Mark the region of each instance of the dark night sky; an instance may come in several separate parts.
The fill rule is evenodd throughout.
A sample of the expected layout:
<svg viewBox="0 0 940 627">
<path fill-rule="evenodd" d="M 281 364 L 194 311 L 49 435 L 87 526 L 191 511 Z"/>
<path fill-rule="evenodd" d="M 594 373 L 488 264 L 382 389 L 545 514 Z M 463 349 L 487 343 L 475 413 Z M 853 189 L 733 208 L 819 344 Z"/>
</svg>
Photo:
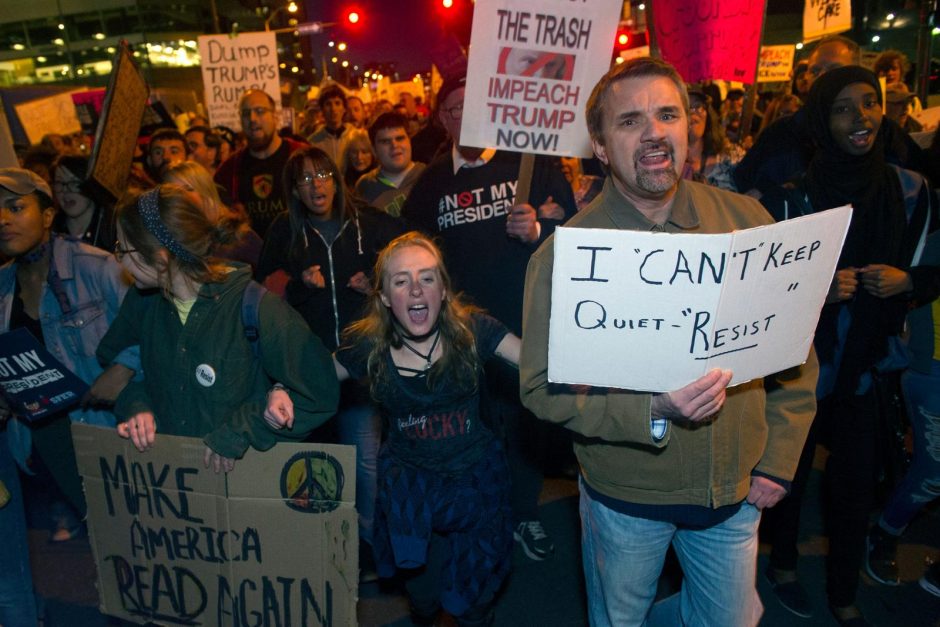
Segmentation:
<svg viewBox="0 0 940 627">
<path fill-rule="evenodd" d="M 348 43 L 346 57 L 353 65 L 374 62 L 395 62 L 402 79 L 429 70 L 432 61 L 430 55 L 435 43 L 461 16 L 467 20 L 465 31 L 469 33 L 469 19 L 473 5 L 467 0 L 455 0 L 449 15 L 440 8 L 440 0 L 347 0 L 324 2 L 320 0 L 306 0 L 309 19 L 327 22 L 333 21 L 339 23 L 314 39 L 314 52 L 319 55 L 328 51 L 327 42 L 331 40 Z M 363 21 L 353 29 L 342 22 L 348 7 L 357 7 L 363 15 Z"/>
</svg>

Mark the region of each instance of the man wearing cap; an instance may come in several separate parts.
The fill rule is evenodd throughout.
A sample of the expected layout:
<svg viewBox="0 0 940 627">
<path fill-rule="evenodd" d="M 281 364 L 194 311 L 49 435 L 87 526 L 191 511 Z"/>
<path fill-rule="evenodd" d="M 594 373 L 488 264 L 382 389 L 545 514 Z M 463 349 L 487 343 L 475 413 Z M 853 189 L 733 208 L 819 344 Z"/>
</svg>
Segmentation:
<svg viewBox="0 0 940 627">
<path fill-rule="evenodd" d="M 412 189 L 402 210 L 402 217 L 414 227 L 440 239 L 455 286 L 517 334 L 521 332 L 522 295 L 526 266 L 530 256 L 555 227 L 577 211 L 572 191 L 558 168 L 545 158 L 537 157 L 533 171 L 529 204 L 515 204 L 515 198 L 520 162 L 520 154 L 463 146 L 459 143 L 465 96 L 465 74 L 446 80 L 438 94 L 438 119 L 452 140 L 451 148 L 430 163 Z M 504 368 L 505 372 L 489 372 L 497 411 L 507 433 L 516 537 L 528 557 L 537 560 L 546 559 L 553 551 L 553 544 L 539 521 L 537 501 L 542 482 L 542 472 L 537 463 L 539 424 L 519 403 L 517 373 Z"/>
<path fill-rule="evenodd" d="M 248 146 L 234 153 L 220 165 L 214 176 L 215 181 L 227 191 L 234 204 L 243 207 L 251 222 L 251 226 L 263 239 L 270 224 L 277 215 L 286 209 L 286 195 L 283 187 L 282 172 L 289 156 L 305 144 L 288 138 L 281 138 L 277 132 L 277 113 L 274 101 L 265 91 L 253 89 L 244 93 L 238 105 L 243 130 L 248 140 Z"/>
<path fill-rule="evenodd" d="M 915 95 L 909 91 L 907 85 L 903 83 L 893 83 L 887 85 L 885 102 L 886 116 L 893 121 L 908 134 L 923 131 L 923 125 L 911 115 L 911 106 Z"/>
<path fill-rule="evenodd" d="M 11 260 L 0 268 L 0 333 L 25 327 L 55 357 L 89 385 L 103 372 L 94 356 L 96 346 L 116 315 L 127 286 L 123 272 L 113 255 L 75 240 L 53 235 L 51 229 L 55 213 L 50 186 L 34 172 L 17 168 L 0 169 L 0 256 Z M 85 505 L 71 441 L 69 420 L 114 428 L 116 418 L 107 410 L 85 406 L 30 424 L 18 419 L 0 396 L 0 479 L 10 492 L 14 500 L 0 509 L 0 600 L 0 625 L 36 625 L 35 605 L 31 589 L 23 523 L 21 494 L 12 459 L 26 469 L 26 459 L 35 448 L 80 519 L 84 514 Z M 132 373 L 124 367 L 125 383 Z M 121 370 L 120 365 L 108 370 Z"/>
<path fill-rule="evenodd" d="M 598 627 L 653 624 L 755 626 L 763 610 L 755 588 L 758 525 L 762 508 L 773 506 L 786 492 L 815 411 L 816 359 L 811 352 L 805 366 L 772 376 L 774 391 L 765 391 L 761 378 L 727 389 L 733 373 L 715 369 L 676 391 L 658 394 L 635 390 L 559 384 L 548 382 L 548 343 L 554 261 L 553 241 L 549 238 L 531 258 L 526 279 L 520 375 L 523 402 L 538 416 L 576 432 L 575 449 L 581 470 L 582 555 L 591 625 Z M 646 56 L 615 66 L 599 81 L 588 100 L 586 117 L 594 152 L 609 172 L 602 193 L 566 225 L 570 228 L 628 230 L 657 233 L 717 234 L 772 223 L 772 219 L 754 199 L 682 179 L 689 133 L 689 105 L 685 85 L 673 66 Z M 675 548 L 685 575 L 681 592 L 650 613 L 664 559 L 670 545 Z"/>
</svg>

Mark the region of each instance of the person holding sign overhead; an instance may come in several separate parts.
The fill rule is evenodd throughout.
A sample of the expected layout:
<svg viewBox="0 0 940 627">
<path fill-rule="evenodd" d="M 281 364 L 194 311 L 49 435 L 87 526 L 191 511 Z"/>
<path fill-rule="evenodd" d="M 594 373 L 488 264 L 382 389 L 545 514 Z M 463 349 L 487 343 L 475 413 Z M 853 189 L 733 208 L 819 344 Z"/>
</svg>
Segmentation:
<svg viewBox="0 0 940 627">
<path fill-rule="evenodd" d="M 662 393 L 549 383 L 549 321 L 554 257 L 552 236 L 532 255 L 526 279 L 520 376 L 522 402 L 539 417 L 564 426 L 582 436 L 574 441 L 580 465 L 582 544 L 591 625 L 643 625 L 649 617 L 667 548 L 674 546 L 686 577 L 681 592 L 653 609 L 659 624 L 757 625 L 763 609 L 755 588 L 757 530 L 762 508 L 771 507 L 786 493 L 815 409 L 816 358 L 811 351 L 805 364 L 776 375 L 773 392 L 758 379 L 726 389 L 733 373 L 715 369 L 677 391 Z M 772 223 L 771 218 L 755 200 L 680 178 L 688 154 L 689 101 L 684 82 L 672 66 L 658 59 L 638 58 L 616 66 L 598 81 L 587 103 L 586 117 L 594 151 L 609 173 L 603 190 L 591 205 L 567 223 L 569 227 L 700 234 L 721 233 Z"/>
</svg>

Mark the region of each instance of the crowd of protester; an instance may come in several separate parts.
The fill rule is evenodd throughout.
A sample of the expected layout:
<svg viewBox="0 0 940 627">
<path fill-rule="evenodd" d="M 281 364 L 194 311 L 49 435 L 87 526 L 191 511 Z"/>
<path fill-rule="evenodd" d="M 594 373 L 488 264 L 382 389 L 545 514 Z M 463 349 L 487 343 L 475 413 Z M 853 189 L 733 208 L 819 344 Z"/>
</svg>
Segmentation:
<svg viewBox="0 0 940 627">
<path fill-rule="evenodd" d="M 518 178 L 520 154 L 460 145 L 461 121 L 474 100 L 461 73 L 448 77 L 433 98 L 433 111 L 411 93 L 367 104 L 338 85 L 325 86 L 299 116 L 298 134 L 277 127 L 279 104 L 263 91 L 248 90 L 239 101 L 240 132 L 195 119 L 187 128 L 160 128 L 140 138 L 125 197 L 115 202 L 90 180 L 87 139 L 52 135 L 20 154 L 21 166 L 0 172 L 0 331 L 25 328 L 91 387 L 78 409 L 28 426 L 0 399 L 0 501 L 0 625 L 22 627 L 38 622 L 27 549 L 21 473 L 47 472 L 54 489 L 51 541 L 67 541 L 83 534 L 84 503 L 68 426 L 71 420 L 111 428 L 146 452 L 163 433 L 202 438 L 207 469 L 229 473 L 249 447 L 264 451 L 279 441 L 337 442 L 356 446 L 361 581 L 402 575 L 414 624 L 433 624 L 442 609 L 466 626 L 490 624 L 515 541 L 532 561 L 551 559 L 555 543 L 539 520 L 538 499 L 550 452 L 573 449 L 580 471 L 582 545 L 591 625 L 640 625 L 648 617 L 667 546 L 674 545 L 687 581 L 675 604 L 655 609 L 680 625 L 694 614 L 707 624 L 755 625 L 763 609 L 754 587 L 757 526 L 764 524 L 772 550 L 766 575 L 779 602 L 799 617 L 816 612 L 797 570 L 802 499 L 817 443 L 830 450 L 825 471 L 829 540 L 826 589 L 830 612 L 842 625 L 868 625 L 855 603 L 861 569 L 884 585 L 898 585 L 897 544 L 907 525 L 939 492 L 940 279 L 935 241 L 940 140 L 913 116 L 922 107 L 904 82 L 911 68 L 903 54 L 887 50 L 869 71 L 859 65 L 859 46 L 845 37 L 829 36 L 794 68 L 793 80 L 749 112 L 746 93 L 716 84 L 685 84 L 670 65 L 646 58 L 614 66 L 595 88 L 586 111 L 595 159 L 536 157 L 527 203 L 501 202 Z M 854 206 L 853 218 L 807 362 L 801 367 L 726 390 L 731 373 L 715 370 L 682 390 L 660 394 L 549 385 L 545 371 L 554 228 L 560 225 L 713 234 L 807 215 L 845 204 Z M 883 504 L 876 499 L 891 427 L 879 399 L 893 384 L 902 391 L 913 436 L 912 463 Z M 463 220 L 447 215 L 448 199 L 475 195 L 481 219 Z M 940 597 L 940 567 L 933 565 L 919 583 Z M 257 337 L 246 335 L 243 308 L 254 298 Z M 710 437 L 730 443 L 733 461 L 709 450 Z M 635 124 L 614 125 L 616 111 L 629 111 Z"/>
</svg>

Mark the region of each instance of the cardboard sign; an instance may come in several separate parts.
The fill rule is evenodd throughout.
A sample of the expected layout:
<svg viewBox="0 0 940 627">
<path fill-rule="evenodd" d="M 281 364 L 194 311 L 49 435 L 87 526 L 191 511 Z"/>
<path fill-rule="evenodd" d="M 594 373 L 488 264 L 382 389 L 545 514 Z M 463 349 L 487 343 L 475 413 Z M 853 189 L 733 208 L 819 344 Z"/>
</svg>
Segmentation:
<svg viewBox="0 0 940 627">
<path fill-rule="evenodd" d="M 69 135 L 81 131 L 82 129 L 72 98 L 72 94 L 83 90 L 76 90 L 76 92 L 65 92 L 15 105 L 15 110 L 31 144 L 38 144 L 45 134 L 56 134 Z"/>
<path fill-rule="evenodd" d="M 13 145 L 13 139 L 2 103 L 0 103 L 0 168 L 13 167 L 20 167 Z"/>
<path fill-rule="evenodd" d="M 695 0 L 672 0 L 668 2 L 658 2 L 653 7 L 651 28 L 663 59 L 674 65 L 685 81 L 691 83 L 714 79 L 754 84 L 764 16 L 764 0 L 727 0 L 705 3 Z"/>
<path fill-rule="evenodd" d="M 758 70 L 757 82 L 785 82 L 790 80 L 794 61 L 795 49 L 793 45 L 778 45 L 774 46 L 761 46 Z"/>
<path fill-rule="evenodd" d="M 490 147 L 518 152 L 579 156 L 592 155 L 584 119 L 585 104 L 596 82 L 609 68 L 615 34 L 622 3 L 616 0 L 588 0 L 561 3 L 542 0 L 477 0 L 474 9 L 472 35 L 466 85 L 467 100 L 464 105 L 460 143 L 467 146 Z"/>
<path fill-rule="evenodd" d="M 804 7 L 803 24 L 803 41 L 808 42 L 821 38 L 827 35 L 834 34 L 850 30 L 852 26 L 851 21 L 851 0 L 806 0 Z"/>
<path fill-rule="evenodd" d="M 74 423 L 72 430 L 79 472 L 83 476 L 91 544 L 98 571 L 101 612 L 137 623 L 216 626 L 269 625 L 319 626 L 355 625 L 358 578 L 358 532 L 355 499 L 355 448 L 350 446 L 282 444 L 262 453 L 250 449 L 230 473 L 216 473 L 203 466 L 204 444 L 201 440 L 158 434 L 154 449 L 142 454 L 113 431 Z"/>
<path fill-rule="evenodd" d="M 212 126 L 223 125 L 233 129 L 241 129 L 241 124 L 237 105 L 242 94 L 250 89 L 258 89 L 268 93 L 278 106 L 281 100 L 275 32 L 248 32 L 232 37 L 228 35 L 207 35 L 198 37 L 198 43 L 205 94 L 206 109 Z"/>
<path fill-rule="evenodd" d="M 678 390 L 715 367 L 734 370 L 733 385 L 789 368 L 805 362 L 851 218 L 849 206 L 779 223 L 725 234 L 703 235 L 669 234 L 614 230 L 559 228 L 555 231 L 548 367 L 549 381 L 655 392 Z"/>
<path fill-rule="evenodd" d="M 0 387 L 3 395 L 16 414 L 32 421 L 66 410 L 77 404 L 88 389 L 88 385 L 68 369 L 57 359 L 24 327 L 0 335 Z"/>
<path fill-rule="evenodd" d="M 912 114 L 915 119 L 923 125 L 925 131 L 931 130 L 937 127 L 940 122 L 940 106 L 926 108 Z"/>
<path fill-rule="evenodd" d="M 138 135 L 148 100 L 148 86 L 135 65 L 126 43 L 122 43 L 112 63 L 113 69 L 96 130 L 93 153 L 89 167 L 89 178 L 100 184 L 114 198 L 119 200 L 126 191 L 126 182 L 130 171 Z"/>
</svg>

